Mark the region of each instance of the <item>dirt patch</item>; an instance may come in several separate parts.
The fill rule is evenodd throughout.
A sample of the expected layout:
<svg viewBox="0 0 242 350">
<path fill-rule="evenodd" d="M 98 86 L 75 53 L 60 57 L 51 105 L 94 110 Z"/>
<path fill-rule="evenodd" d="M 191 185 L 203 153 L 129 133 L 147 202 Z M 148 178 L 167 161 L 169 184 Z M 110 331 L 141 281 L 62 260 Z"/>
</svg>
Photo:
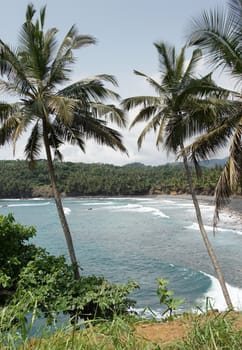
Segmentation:
<svg viewBox="0 0 242 350">
<path fill-rule="evenodd" d="M 135 325 L 136 331 L 135 331 L 138 336 L 143 338 L 148 341 L 155 342 L 167 343 L 175 341 L 182 338 L 187 335 L 189 328 L 187 323 L 183 320 L 173 320 L 175 321 L 171 321 L 163 323 L 150 323 L 144 324 L 144 323 Z"/>
<path fill-rule="evenodd" d="M 242 313 L 233 312 L 226 314 L 214 312 L 210 312 L 205 315 L 185 317 L 175 320 L 167 322 L 155 323 L 144 323 L 136 324 L 135 328 L 135 332 L 137 336 L 146 340 L 150 342 L 159 343 L 165 344 L 174 342 L 178 340 L 181 340 L 188 336 L 189 332 L 193 328 L 193 323 L 196 317 L 200 319 L 201 322 L 205 321 L 209 317 L 213 318 L 218 317 L 225 317 L 232 322 L 235 329 L 242 329 Z"/>
</svg>

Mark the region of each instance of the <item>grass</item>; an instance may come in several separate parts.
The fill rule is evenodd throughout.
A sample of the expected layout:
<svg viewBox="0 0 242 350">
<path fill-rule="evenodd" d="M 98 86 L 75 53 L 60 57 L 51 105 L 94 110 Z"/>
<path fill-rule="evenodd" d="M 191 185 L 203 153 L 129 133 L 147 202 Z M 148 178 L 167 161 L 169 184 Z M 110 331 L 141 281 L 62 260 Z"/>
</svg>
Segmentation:
<svg viewBox="0 0 242 350">
<path fill-rule="evenodd" d="M 116 318 L 112 321 L 103 320 L 98 323 L 95 322 L 81 323 L 76 327 L 68 327 L 56 330 L 52 336 L 48 328 L 42 329 L 40 338 L 28 338 L 28 334 L 34 322 L 30 322 L 28 328 L 23 324 L 19 330 L 16 325 L 7 330 L 6 324 L 0 324 L 0 349 L 5 350 L 96 350 L 187 350 L 237 350 L 242 349 L 242 314 L 233 312 L 225 313 L 209 312 L 203 315 L 188 314 L 170 322 L 141 321 L 133 318 Z M 184 333 L 178 338 L 164 343 L 159 336 L 170 327 L 170 333 L 175 333 L 179 325 L 184 324 Z M 155 329 L 158 337 L 152 338 L 152 333 L 149 339 L 142 331 L 142 326 L 147 332 L 150 329 Z M 141 331 L 137 332 L 138 326 Z"/>
<path fill-rule="evenodd" d="M 237 350 L 242 349 L 242 325 L 236 328 L 236 322 L 237 318 L 234 313 L 218 313 L 212 316 L 208 313 L 207 317 L 199 318 L 195 318 L 193 322 L 191 330 L 188 335 L 188 336 L 184 341 L 181 348 L 183 350 L 192 350 L 190 349 L 199 350 L 216 350 L 220 349 L 227 350 Z"/>
</svg>

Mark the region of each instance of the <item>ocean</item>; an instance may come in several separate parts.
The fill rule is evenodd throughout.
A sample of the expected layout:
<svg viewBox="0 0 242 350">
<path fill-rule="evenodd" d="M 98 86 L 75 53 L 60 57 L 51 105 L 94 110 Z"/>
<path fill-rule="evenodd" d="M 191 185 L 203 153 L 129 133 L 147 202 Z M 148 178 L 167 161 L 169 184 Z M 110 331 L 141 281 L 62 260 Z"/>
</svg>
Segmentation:
<svg viewBox="0 0 242 350">
<path fill-rule="evenodd" d="M 90 275 L 101 275 L 113 282 L 122 283 L 132 280 L 136 281 L 140 286 L 139 290 L 132 294 L 133 298 L 137 300 L 136 310 L 140 311 L 147 307 L 151 308 L 159 315 L 163 309 L 156 294 L 157 284 L 157 278 L 163 278 L 169 281 L 168 288 L 174 291 L 177 298 L 181 297 L 185 299 L 179 311 L 190 311 L 198 308 L 205 308 L 207 297 L 215 309 L 224 310 L 226 306 L 197 225 L 192 201 L 189 197 L 171 196 L 159 196 L 155 197 L 89 198 L 69 198 L 63 199 L 64 208 L 71 230 L 78 260 L 82 270 L 81 274 Z M 233 303 L 237 309 L 242 310 L 242 265 L 241 261 L 242 239 L 242 219 L 239 214 L 223 211 L 220 216 L 219 228 L 214 236 L 212 227 L 213 207 L 210 201 L 203 200 L 200 203 L 205 225 L 211 242 L 220 262 Z M 63 254 L 69 261 L 64 235 L 61 228 L 53 199 L 31 199 L 27 200 L 0 200 L 0 214 L 13 213 L 16 221 L 22 224 L 36 226 L 37 234 L 34 240 L 35 244 L 45 248 L 52 254 L 58 255 Z"/>
</svg>

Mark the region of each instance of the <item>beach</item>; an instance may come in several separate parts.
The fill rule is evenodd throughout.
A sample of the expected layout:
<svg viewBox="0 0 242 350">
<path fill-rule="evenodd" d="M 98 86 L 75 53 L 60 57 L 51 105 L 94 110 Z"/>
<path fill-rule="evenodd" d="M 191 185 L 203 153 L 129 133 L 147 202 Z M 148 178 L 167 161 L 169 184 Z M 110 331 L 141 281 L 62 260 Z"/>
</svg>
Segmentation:
<svg viewBox="0 0 242 350">
<path fill-rule="evenodd" d="M 232 198 L 230 202 L 227 207 L 229 210 L 238 212 L 239 213 L 242 215 L 242 196 L 238 197 Z"/>
<path fill-rule="evenodd" d="M 232 215 L 235 214 L 235 215 L 239 215 L 241 218 L 241 224 L 242 222 L 242 196 L 238 196 L 238 195 L 230 198 L 229 202 L 221 209 L 220 213 L 230 211 Z M 201 195 L 197 195 L 197 197 L 200 203 L 209 203 L 210 205 L 214 205 L 214 198 L 213 196 Z M 191 199 L 191 195 L 179 195 L 179 198 L 190 199 Z"/>
</svg>

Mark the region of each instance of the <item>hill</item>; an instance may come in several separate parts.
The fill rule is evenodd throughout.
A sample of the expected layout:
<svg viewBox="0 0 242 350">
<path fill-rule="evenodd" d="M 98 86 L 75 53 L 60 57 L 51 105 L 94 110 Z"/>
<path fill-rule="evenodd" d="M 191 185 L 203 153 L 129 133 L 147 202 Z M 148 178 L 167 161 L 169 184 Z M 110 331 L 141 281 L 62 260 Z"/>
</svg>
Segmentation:
<svg viewBox="0 0 242 350">
<path fill-rule="evenodd" d="M 106 164 L 94 164 L 63 162 L 64 163 L 56 162 L 55 165 L 58 185 L 59 189 L 63 196 L 102 196 L 164 194 L 176 194 L 188 193 L 188 187 L 183 167 L 181 163 L 174 163 L 161 166 L 147 166 L 140 163 L 135 163 L 123 166 L 117 166 Z M 37 161 L 34 170 L 29 170 L 27 163 L 23 160 L 15 161 L 0 161 L 0 198 L 7 198 L 51 197 L 52 193 L 49 181 L 47 162 L 44 160 Z M 219 167 L 213 168 L 203 167 L 201 178 L 197 179 L 193 172 L 194 183 L 198 194 L 212 194 L 221 171 Z"/>
</svg>

